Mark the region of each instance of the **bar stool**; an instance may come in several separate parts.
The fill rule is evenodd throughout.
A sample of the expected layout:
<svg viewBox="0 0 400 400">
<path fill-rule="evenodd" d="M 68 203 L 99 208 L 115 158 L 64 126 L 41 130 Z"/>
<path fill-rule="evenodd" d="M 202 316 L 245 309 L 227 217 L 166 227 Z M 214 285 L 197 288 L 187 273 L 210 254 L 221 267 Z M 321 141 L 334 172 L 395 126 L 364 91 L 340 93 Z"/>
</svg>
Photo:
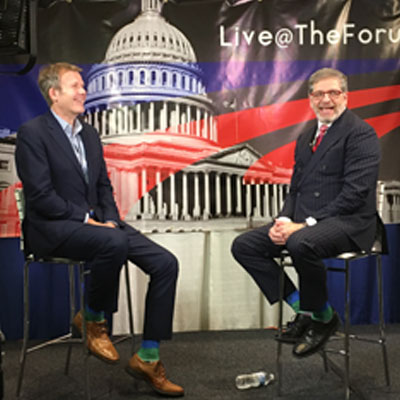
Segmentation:
<svg viewBox="0 0 400 400">
<path fill-rule="evenodd" d="M 75 306 L 77 292 L 79 297 L 79 305 L 80 309 L 84 309 L 84 290 L 85 276 L 90 272 L 84 269 L 86 262 L 79 260 L 73 260 L 68 258 L 56 257 L 38 257 L 31 253 L 27 253 L 24 247 L 24 238 L 22 228 L 22 224 L 25 214 L 25 203 L 23 189 L 19 188 L 15 190 L 15 195 L 19 217 L 21 225 L 20 247 L 24 254 L 24 310 L 23 339 L 19 362 L 20 367 L 18 376 L 17 385 L 16 396 L 19 397 L 21 392 L 27 355 L 51 345 L 58 344 L 68 344 L 64 373 L 68 375 L 73 344 L 79 344 L 84 346 L 85 352 L 84 368 L 85 382 L 85 399 L 91 400 L 89 372 L 89 367 L 88 363 L 90 354 L 86 344 L 86 323 L 82 323 L 82 338 L 74 338 L 72 330 L 72 321 L 76 312 Z M 69 332 L 63 335 L 28 348 L 30 320 L 29 281 L 29 271 L 31 263 L 37 263 L 54 264 L 55 266 L 68 265 L 68 278 L 69 292 L 70 314 Z M 132 340 L 131 349 L 133 354 L 134 344 L 134 336 L 133 315 L 132 300 L 129 282 L 129 269 L 127 261 L 124 266 L 128 307 L 129 330 L 129 334 L 120 338 L 113 343 L 118 343 L 128 338 Z"/>
<path fill-rule="evenodd" d="M 327 267 L 327 271 L 340 272 L 345 274 L 344 301 L 345 307 L 343 341 L 343 348 L 339 350 L 328 349 L 326 345 L 320 352 L 324 363 L 325 371 L 331 370 L 341 378 L 344 384 L 344 399 L 349 400 L 351 391 L 355 393 L 362 399 L 366 399 L 360 389 L 351 382 L 350 377 L 350 340 L 357 340 L 379 345 L 381 349 L 383 362 L 385 379 L 387 387 L 390 387 L 390 376 L 387 353 L 384 317 L 383 286 L 382 271 L 382 255 L 388 254 L 385 226 L 377 213 L 377 229 L 376 238 L 370 252 L 353 252 L 343 253 L 334 258 L 344 262 L 343 268 L 339 267 Z M 350 286 L 351 266 L 352 262 L 367 257 L 374 257 L 376 261 L 377 286 L 379 309 L 379 336 L 375 339 L 371 339 L 351 334 L 350 329 L 351 322 L 350 307 L 351 295 Z M 283 330 L 283 304 L 284 282 L 284 267 L 293 267 L 288 251 L 285 248 L 280 255 L 280 263 L 281 269 L 279 294 L 279 318 L 278 335 L 281 335 Z M 277 388 L 278 396 L 281 396 L 282 386 L 283 372 L 281 356 L 282 356 L 282 344 L 279 340 L 277 343 Z M 332 359 L 328 357 L 328 353 L 334 353 L 343 356 L 344 360 L 344 368 L 340 368 Z"/>
</svg>

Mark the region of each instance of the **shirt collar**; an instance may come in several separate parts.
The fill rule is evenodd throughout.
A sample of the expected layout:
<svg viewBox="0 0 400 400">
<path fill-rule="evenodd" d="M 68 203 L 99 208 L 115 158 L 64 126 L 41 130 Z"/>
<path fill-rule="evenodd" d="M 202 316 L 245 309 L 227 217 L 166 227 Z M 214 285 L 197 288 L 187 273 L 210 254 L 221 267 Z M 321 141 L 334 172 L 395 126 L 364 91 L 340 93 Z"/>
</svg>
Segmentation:
<svg viewBox="0 0 400 400">
<path fill-rule="evenodd" d="M 318 120 L 317 132 L 319 132 L 322 125 L 326 125 L 328 128 L 329 130 L 329 128 L 332 124 L 332 122 L 330 123 L 323 123 L 319 121 Z"/>
<path fill-rule="evenodd" d="M 76 121 L 75 122 L 74 126 L 71 125 L 62 118 L 56 114 L 53 110 L 50 109 L 53 115 L 59 123 L 66 134 L 73 137 L 77 135 L 82 129 L 83 128 L 81 123 L 78 118 L 74 120 Z"/>
</svg>

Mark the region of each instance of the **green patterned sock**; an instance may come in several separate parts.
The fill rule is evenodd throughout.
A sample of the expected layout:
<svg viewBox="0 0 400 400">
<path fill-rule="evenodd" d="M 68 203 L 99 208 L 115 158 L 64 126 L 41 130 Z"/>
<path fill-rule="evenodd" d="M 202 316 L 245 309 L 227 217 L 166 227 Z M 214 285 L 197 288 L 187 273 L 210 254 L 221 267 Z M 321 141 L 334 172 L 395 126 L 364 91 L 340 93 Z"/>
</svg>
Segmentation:
<svg viewBox="0 0 400 400">
<path fill-rule="evenodd" d="M 286 297 L 286 301 L 295 312 L 298 313 L 300 310 L 299 292 L 296 290 Z"/>
<path fill-rule="evenodd" d="M 300 302 L 298 301 L 293 302 L 295 303 L 290 304 L 290 307 L 296 312 L 294 313 L 299 313 L 300 311 Z"/>
<path fill-rule="evenodd" d="M 86 321 L 93 322 L 103 322 L 105 319 L 104 312 L 102 311 L 98 312 L 91 309 L 87 306 L 86 305 L 84 312 L 84 317 Z"/>
<path fill-rule="evenodd" d="M 140 358 L 144 361 L 147 362 L 151 362 L 158 361 L 159 359 L 159 348 L 145 348 L 142 346 L 138 351 L 137 353 Z"/>
<path fill-rule="evenodd" d="M 318 312 L 314 312 L 312 315 L 312 319 L 318 321 L 322 322 L 327 323 L 332 319 L 333 315 L 333 310 L 331 306 L 327 303 L 327 304 L 323 310 Z"/>
</svg>

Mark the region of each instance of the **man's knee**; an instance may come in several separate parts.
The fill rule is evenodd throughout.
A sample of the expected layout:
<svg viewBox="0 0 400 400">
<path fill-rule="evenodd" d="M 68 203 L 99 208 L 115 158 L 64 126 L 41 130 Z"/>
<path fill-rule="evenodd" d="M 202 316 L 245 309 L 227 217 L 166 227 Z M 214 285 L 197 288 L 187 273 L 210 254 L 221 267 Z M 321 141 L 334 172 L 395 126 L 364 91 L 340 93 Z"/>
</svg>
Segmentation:
<svg viewBox="0 0 400 400">
<path fill-rule="evenodd" d="M 112 254 L 124 261 L 126 260 L 128 252 L 128 239 L 126 234 L 120 230 L 116 228 L 109 228 L 110 230 L 109 235 L 107 235 L 107 239 L 104 244 L 103 250 Z"/>
<path fill-rule="evenodd" d="M 238 261 L 241 259 L 241 256 L 245 255 L 249 250 L 245 236 L 245 234 L 242 234 L 234 239 L 231 246 L 231 252 L 234 258 Z"/>
<path fill-rule="evenodd" d="M 166 249 L 162 248 L 162 251 L 157 251 L 157 256 L 153 258 L 150 262 L 152 266 L 147 272 L 154 278 L 158 278 L 163 279 L 167 278 L 170 281 L 176 281 L 178 274 L 179 270 L 178 261 L 174 254 L 173 254 Z"/>
<path fill-rule="evenodd" d="M 171 276 L 177 278 L 179 270 L 178 261 L 175 255 L 168 251 L 166 251 L 165 258 L 165 264 L 167 269 Z"/>
</svg>

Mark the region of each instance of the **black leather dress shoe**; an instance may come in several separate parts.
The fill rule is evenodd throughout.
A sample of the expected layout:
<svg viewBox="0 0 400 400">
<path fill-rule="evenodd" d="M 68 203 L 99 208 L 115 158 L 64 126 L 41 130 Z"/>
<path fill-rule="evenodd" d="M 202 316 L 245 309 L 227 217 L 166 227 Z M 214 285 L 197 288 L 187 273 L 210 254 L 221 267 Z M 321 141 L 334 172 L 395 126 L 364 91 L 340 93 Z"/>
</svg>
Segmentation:
<svg viewBox="0 0 400 400">
<path fill-rule="evenodd" d="M 297 342 L 302 336 L 306 330 L 311 324 L 312 321 L 310 316 L 301 313 L 297 313 L 295 319 L 287 324 L 286 329 L 279 335 L 278 333 L 275 337 L 276 340 L 285 343 L 289 343 L 293 344 Z"/>
<path fill-rule="evenodd" d="M 326 343 L 331 335 L 333 335 L 339 326 L 340 322 L 339 317 L 335 311 L 332 318 L 328 323 L 324 323 L 319 321 L 312 320 L 310 325 L 303 335 L 298 341 L 293 348 L 293 354 L 297 357 L 305 357 L 315 353 L 319 351 Z"/>
</svg>

